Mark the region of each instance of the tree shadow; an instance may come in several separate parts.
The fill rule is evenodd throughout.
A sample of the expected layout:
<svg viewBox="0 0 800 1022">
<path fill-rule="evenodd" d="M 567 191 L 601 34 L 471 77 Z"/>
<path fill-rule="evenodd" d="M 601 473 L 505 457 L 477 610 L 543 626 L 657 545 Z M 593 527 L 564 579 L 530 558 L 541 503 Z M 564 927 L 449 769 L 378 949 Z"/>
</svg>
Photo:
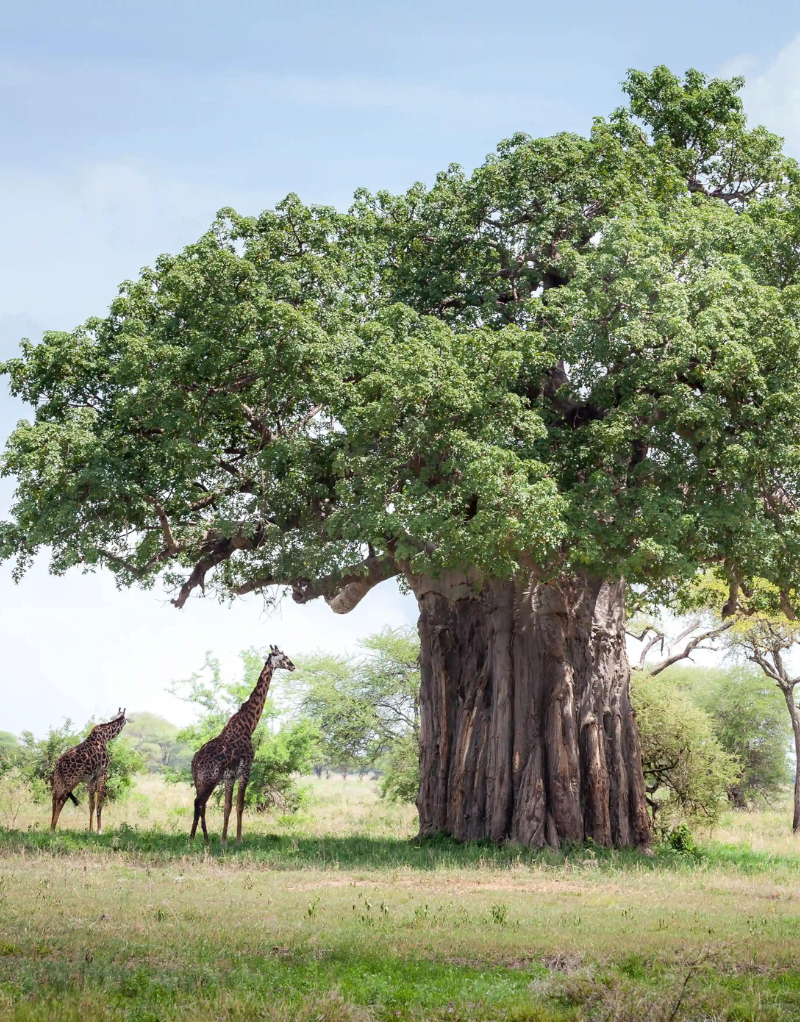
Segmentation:
<svg viewBox="0 0 800 1022">
<path fill-rule="evenodd" d="M 508 843 L 499 845 L 488 842 L 459 842 L 446 835 L 411 839 L 354 835 L 345 837 L 274 834 L 246 834 L 240 847 L 233 842 L 224 847 L 215 833 L 206 847 L 200 838 L 190 841 L 187 834 L 149 828 L 123 826 L 107 830 L 101 835 L 64 828 L 53 834 L 43 830 L 10 830 L 0 827 L 0 855 L 40 852 L 58 855 L 85 853 L 118 855 L 133 861 L 162 862 L 211 859 L 265 869 L 374 870 L 410 869 L 421 872 L 445 869 L 509 869 L 517 867 L 573 869 L 577 871 L 622 872 L 665 869 L 675 871 L 721 867 L 751 874 L 800 866 L 800 856 L 782 856 L 752 851 L 748 846 L 713 843 L 698 846 L 689 854 L 665 845 L 657 846 L 653 855 L 647 855 L 636 849 L 606 849 L 591 843 L 564 843 L 560 849 L 531 849 Z"/>
</svg>

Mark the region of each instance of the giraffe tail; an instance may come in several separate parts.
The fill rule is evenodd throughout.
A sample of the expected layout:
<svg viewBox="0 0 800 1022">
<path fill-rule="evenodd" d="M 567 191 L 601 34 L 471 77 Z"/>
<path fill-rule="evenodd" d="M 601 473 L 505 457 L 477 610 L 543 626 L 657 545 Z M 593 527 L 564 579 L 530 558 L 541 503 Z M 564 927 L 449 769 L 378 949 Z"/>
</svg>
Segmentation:
<svg viewBox="0 0 800 1022">
<path fill-rule="evenodd" d="M 80 802 L 72 792 L 68 792 L 68 798 L 73 802 L 75 806 L 80 806 Z"/>
</svg>

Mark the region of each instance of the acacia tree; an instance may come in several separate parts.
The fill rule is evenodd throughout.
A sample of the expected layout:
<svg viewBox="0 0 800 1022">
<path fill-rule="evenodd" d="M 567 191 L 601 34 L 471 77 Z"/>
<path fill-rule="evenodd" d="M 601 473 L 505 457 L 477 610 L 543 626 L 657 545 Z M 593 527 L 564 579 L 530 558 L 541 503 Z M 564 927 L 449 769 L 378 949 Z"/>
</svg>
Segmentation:
<svg viewBox="0 0 800 1022">
<path fill-rule="evenodd" d="M 793 804 L 793 832 L 800 830 L 800 709 L 798 705 L 796 692 L 800 686 L 800 677 L 786 662 L 800 645 L 800 624 L 795 620 L 789 620 L 784 616 L 768 616 L 764 614 L 740 620 L 730 634 L 730 644 L 732 649 L 758 666 L 779 688 L 786 702 L 792 729 L 796 762 Z"/>
<path fill-rule="evenodd" d="M 798 259 L 800 233 L 795 169 L 765 129 L 747 130 L 737 92 L 743 81 L 709 81 L 692 71 L 682 81 L 661 68 L 627 77 L 630 106 L 595 124 L 589 136 L 513 137 L 469 177 L 452 167 L 428 190 L 419 184 L 402 196 L 359 194 L 347 215 L 291 198 L 255 219 L 224 211 L 202 240 L 123 285 L 108 314 L 70 333 L 50 333 L 5 365 L 13 391 L 36 407 L 36 422 L 19 424 L 3 464 L 19 481 L 12 517 L 0 534 L 0 553 L 24 571 L 41 546 L 52 548 L 52 570 L 110 568 L 121 585 L 171 584 L 178 608 L 197 590 L 231 596 L 289 588 L 299 603 L 322 596 L 336 613 L 347 613 L 378 583 L 395 576 L 418 597 L 421 641 L 421 831 L 534 844 L 589 837 L 601 844 L 647 845 L 649 834 L 638 735 L 629 697 L 624 628 L 624 579 L 660 596 L 706 564 L 721 564 L 733 587 L 756 573 L 770 578 L 790 603 L 797 583 Z"/>
<path fill-rule="evenodd" d="M 328 763 L 345 769 L 353 767 L 361 774 L 381 761 L 390 766 L 401 746 L 419 746 L 418 704 L 420 683 L 419 674 L 419 639 L 406 628 L 386 628 L 361 641 L 359 655 L 317 654 L 297 659 L 297 674 L 292 679 L 292 690 L 301 693 L 298 712 L 317 726 L 322 737 L 322 750 Z"/>
</svg>

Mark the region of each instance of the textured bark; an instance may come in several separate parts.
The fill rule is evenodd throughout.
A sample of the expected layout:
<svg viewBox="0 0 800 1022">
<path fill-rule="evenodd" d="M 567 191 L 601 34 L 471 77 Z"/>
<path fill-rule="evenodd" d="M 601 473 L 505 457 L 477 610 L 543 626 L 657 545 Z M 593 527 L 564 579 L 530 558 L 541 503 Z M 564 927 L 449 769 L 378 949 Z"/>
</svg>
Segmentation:
<svg viewBox="0 0 800 1022">
<path fill-rule="evenodd" d="M 418 802 L 422 835 L 446 832 L 459 839 L 510 839 L 534 848 L 590 838 L 603 846 L 649 846 L 650 837 L 637 726 L 629 698 L 629 669 L 624 642 L 624 583 L 573 579 L 526 587 L 505 581 L 476 588 L 463 576 L 447 575 L 438 579 L 410 578 L 420 606 L 421 666 L 421 783 Z"/>
</svg>

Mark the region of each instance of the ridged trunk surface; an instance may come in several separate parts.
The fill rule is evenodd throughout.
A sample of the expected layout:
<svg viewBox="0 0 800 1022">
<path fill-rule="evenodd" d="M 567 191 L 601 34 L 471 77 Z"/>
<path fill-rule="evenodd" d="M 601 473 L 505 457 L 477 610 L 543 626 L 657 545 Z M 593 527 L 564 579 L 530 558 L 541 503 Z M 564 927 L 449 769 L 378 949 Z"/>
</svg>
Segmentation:
<svg viewBox="0 0 800 1022">
<path fill-rule="evenodd" d="M 604 846 L 648 846 L 650 839 L 638 731 L 629 696 L 629 667 L 624 643 L 624 583 L 572 579 L 528 587 L 504 582 L 483 586 L 479 592 L 462 576 L 452 575 L 437 579 L 409 578 L 419 603 L 421 647 L 421 781 L 418 803 L 422 835 L 445 832 L 459 839 L 512 840 L 533 848 L 590 838 Z"/>
</svg>

